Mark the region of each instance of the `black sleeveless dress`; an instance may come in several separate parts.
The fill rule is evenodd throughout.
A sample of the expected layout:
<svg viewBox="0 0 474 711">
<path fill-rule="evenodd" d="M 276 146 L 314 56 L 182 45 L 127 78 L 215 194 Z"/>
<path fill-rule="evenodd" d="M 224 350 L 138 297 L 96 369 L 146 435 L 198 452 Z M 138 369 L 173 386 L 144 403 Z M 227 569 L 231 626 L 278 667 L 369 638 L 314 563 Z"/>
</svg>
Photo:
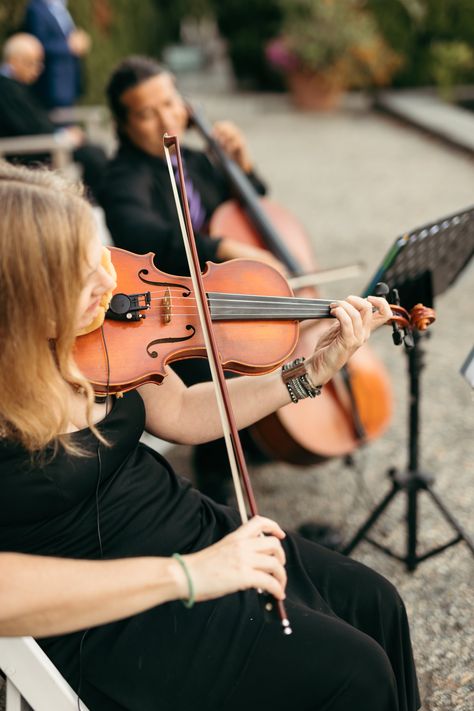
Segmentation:
<svg viewBox="0 0 474 711">
<path fill-rule="evenodd" d="M 413 711 L 420 707 L 406 615 L 403 604 L 392 585 L 367 567 L 290 534 L 284 542 L 287 559 L 288 583 L 286 604 L 294 635 L 284 636 L 278 623 L 265 621 L 258 594 L 254 590 L 233 594 L 186 609 L 179 601 L 167 603 L 121 621 L 80 632 L 39 640 L 42 647 L 92 711 L 243 711 L 289 711 Z M 0 550 L 54 556 L 91 559 L 142 556 L 169 556 L 175 552 L 190 553 L 214 543 L 239 525 L 238 514 L 228 507 L 220 506 L 193 489 L 187 480 L 177 477 L 163 458 L 138 442 L 144 427 L 144 403 L 135 391 L 118 400 L 100 426 L 111 447 L 100 445 L 88 428 L 72 435 L 91 455 L 72 459 L 61 450 L 55 457 L 48 451 L 36 462 L 19 446 L 0 440 Z"/>
</svg>

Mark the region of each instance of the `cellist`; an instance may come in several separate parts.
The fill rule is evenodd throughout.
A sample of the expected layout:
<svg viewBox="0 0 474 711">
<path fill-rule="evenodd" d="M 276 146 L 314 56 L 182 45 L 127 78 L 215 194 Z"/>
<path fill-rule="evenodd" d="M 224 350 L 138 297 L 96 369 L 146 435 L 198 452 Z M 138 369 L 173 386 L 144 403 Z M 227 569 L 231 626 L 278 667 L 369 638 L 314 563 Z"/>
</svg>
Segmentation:
<svg viewBox="0 0 474 711">
<path fill-rule="evenodd" d="M 81 616 L 76 626 L 97 625 L 89 629 L 40 640 L 41 645 L 92 711 L 220 710 L 325 711 L 415 711 L 420 705 L 406 613 L 397 592 L 385 579 L 362 565 L 281 530 L 276 522 L 257 517 L 240 527 L 234 511 L 209 500 L 176 475 L 166 461 L 138 442 L 144 427 L 161 437 L 184 443 L 199 442 L 221 435 L 211 383 L 188 387 L 170 370 L 161 386 L 145 385 L 114 401 L 94 402 L 91 386 L 73 361 L 74 337 L 96 318 L 104 294 L 114 286 L 113 274 L 107 269 L 89 205 L 55 174 L 0 165 L 0 288 L 2 295 L 0 369 L 0 551 L 31 555 L 104 561 L 122 558 L 145 558 L 154 568 L 150 585 L 159 592 L 149 610 L 109 624 L 98 624 L 121 614 L 107 612 L 104 590 L 111 587 L 101 574 L 96 596 L 88 584 L 91 606 L 98 603 L 99 613 Z M 391 310 L 383 299 L 350 297 L 333 305 L 334 324 L 308 358 L 304 389 L 324 385 L 378 326 L 390 319 Z M 239 428 L 289 402 L 291 393 L 277 371 L 263 376 L 237 378 L 229 383 Z M 294 635 L 282 636 L 280 626 L 264 621 L 256 586 L 285 601 Z M 54 633 L 58 628 L 46 621 L 41 634 Z M 118 587 L 124 584 L 118 568 L 114 567 Z M 63 597 L 59 602 L 63 611 L 68 603 Z"/>
<path fill-rule="evenodd" d="M 107 225 L 116 246 L 138 253 L 155 252 L 161 270 L 171 274 L 183 275 L 189 272 L 177 222 L 175 208 L 163 151 L 163 133 L 168 132 L 180 137 L 185 133 L 189 119 L 187 109 L 171 73 L 152 58 L 133 56 L 121 61 L 110 77 L 107 88 L 107 98 L 116 126 L 119 144 L 116 156 L 109 162 L 100 196 L 100 202 L 105 211 Z M 223 172 L 201 151 L 184 149 L 187 189 L 196 241 L 202 266 L 208 261 L 218 262 L 236 258 L 258 259 L 284 270 L 270 252 L 228 238 L 214 239 L 206 235 L 206 225 L 215 209 L 231 197 L 231 188 Z M 226 499 L 229 483 L 221 474 L 226 468 L 225 449 L 220 441 L 195 448 L 193 462 L 198 486 L 209 495 L 223 503 Z M 241 131 L 230 121 L 220 121 L 214 125 L 215 136 L 226 152 L 248 176 L 259 194 L 265 194 L 265 186 L 254 170 L 249 150 Z M 174 365 L 182 378 L 189 384 L 209 379 L 208 363 L 196 361 Z"/>
</svg>

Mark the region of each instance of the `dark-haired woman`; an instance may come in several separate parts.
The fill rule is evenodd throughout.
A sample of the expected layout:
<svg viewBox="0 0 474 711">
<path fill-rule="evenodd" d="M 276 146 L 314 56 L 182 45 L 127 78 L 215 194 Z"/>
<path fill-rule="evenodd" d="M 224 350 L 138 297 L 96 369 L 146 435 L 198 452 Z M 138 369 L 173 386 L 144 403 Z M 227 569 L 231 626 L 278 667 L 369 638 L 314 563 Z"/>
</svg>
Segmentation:
<svg viewBox="0 0 474 711">
<path fill-rule="evenodd" d="M 108 101 L 116 126 L 119 145 L 116 156 L 110 161 L 101 194 L 101 200 L 115 245 L 139 253 L 155 252 L 161 270 L 174 274 L 187 274 L 188 268 L 177 221 L 167 166 L 164 159 L 163 136 L 165 132 L 183 137 L 189 122 L 188 111 L 171 73 L 154 60 L 146 57 L 132 56 L 123 60 L 112 73 L 107 88 Z M 241 244 L 230 239 L 213 239 L 207 236 L 205 228 L 214 210 L 231 196 L 231 189 L 224 175 L 203 152 L 184 148 L 183 152 L 191 214 L 201 263 L 242 257 L 257 258 L 277 266 L 277 261 L 266 251 Z M 266 189 L 252 170 L 252 161 L 242 133 L 230 121 L 220 121 L 214 127 L 216 136 L 225 150 L 249 176 L 258 191 L 263 194 Z"/>
<path fill-rule="evenodd" d="M 106 215 L 107 223 L 115 245 L 139 253 L 155 252 L 160 269 L 168 273 L 182 275 L 188 273 L 188 269 L 163 150 L 163 135 L 166 131 L 183 139 L 189 120 L 187 108 L 177 88 L 172 74 L 152 58 L 132 56 L 123 60 L 112 73 L 107 88 L 108 102 L 116 124 L 119 146 L 115 157 L 109 162 L 100 197 Z M 230 185 L 222 171 L 202 151 L 182 148 L 190 210 L 198 251 L 202 266 L 208 261 L 223 261 L 239 257 L 257 259 L 282 268 L 269 252 L 226 238 L 210 238 L 205 231 L 215 209 L 231 197 Z M 223 504 L 231 488 L 223 440 L 194 447 L 193 460 L 196 482 L 201 490 Z M 221 121 L 214 125 L 215 135 L 225 150 L 249 177 L 258 192 L 263 195 L 265 187 L 252 169 L 252 161 L 242 133 L 230 121 Z M 200 359 L 174 364 L 174 369 L 188 385 L 208 380 L 210 376 L 207 363 Z M 251 446 L 244 433 L 244 444 Z"/>
</svg>

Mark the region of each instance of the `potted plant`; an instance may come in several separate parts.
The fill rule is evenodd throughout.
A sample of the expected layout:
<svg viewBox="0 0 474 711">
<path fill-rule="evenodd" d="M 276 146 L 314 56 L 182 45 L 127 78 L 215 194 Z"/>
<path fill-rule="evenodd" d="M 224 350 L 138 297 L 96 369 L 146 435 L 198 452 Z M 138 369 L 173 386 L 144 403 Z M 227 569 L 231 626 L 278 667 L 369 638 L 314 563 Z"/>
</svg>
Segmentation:
<svg viewBox="0 0 474 711">
<path fill-rule="evenodd" d="M 375 20 L 361 0 L 280 0 L 283 16 L 280 35 L 267 45 L 266 54 L 269 63 L 283 71 L 296 105 L 304 109 L 328 109 L 336 107 L 345 89 L 382 85 L 387 83 L 401 63 L 401 58 L 386 43 L 378 30 Z"/>
</svg>

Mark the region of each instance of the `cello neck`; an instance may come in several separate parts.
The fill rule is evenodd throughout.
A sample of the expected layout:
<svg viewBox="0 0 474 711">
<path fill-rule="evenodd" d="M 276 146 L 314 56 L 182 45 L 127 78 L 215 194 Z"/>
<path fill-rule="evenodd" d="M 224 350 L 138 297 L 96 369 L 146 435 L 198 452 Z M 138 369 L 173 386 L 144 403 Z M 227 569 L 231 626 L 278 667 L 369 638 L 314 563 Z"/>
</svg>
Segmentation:
<svg viewBox="0 0 474 711">
<path fill-rule="evenodd" d="M 211 127 L 200 113 L 188 104 L 188 109 L 192 125 L 198 130 L 219 163 L 237 197 L 249 219 L 260 235 L 268 248 L 285 266 L 291 275 L 300 275 L 303 270 L 288 248 L 261 206 L 258 195 L 248 177 L 234 161 L 228 157 L 220 145 L 213 136 Z"/>
<path fill-rule="evenodd" d="M 334 301 L 323 299 L 313 299 L 243 294 L 235 294 L 216 292 L 207 292 L 207 298 L 212 321 L 249 321 L 253 320 L 262 321 L 271 320 L 302 321 L 308 319 L 315 319 L 332 318 L 330 306 Z"/>
</svg>

